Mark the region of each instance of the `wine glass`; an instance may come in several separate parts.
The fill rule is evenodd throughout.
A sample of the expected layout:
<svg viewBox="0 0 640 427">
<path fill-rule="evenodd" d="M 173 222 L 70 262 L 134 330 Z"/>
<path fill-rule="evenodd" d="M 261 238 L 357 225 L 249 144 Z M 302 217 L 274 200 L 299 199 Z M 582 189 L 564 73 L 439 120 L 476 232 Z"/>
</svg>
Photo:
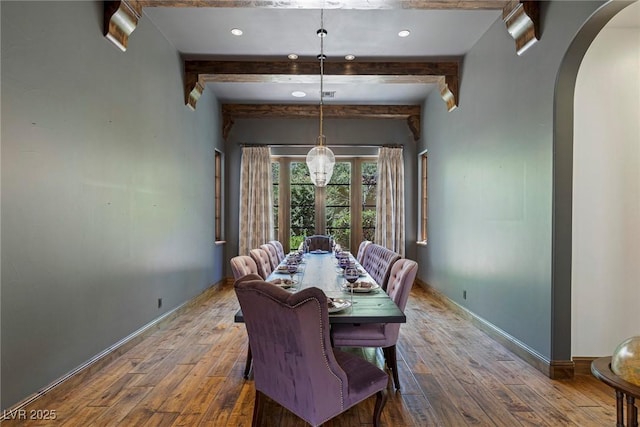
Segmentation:
<svg viewBox="0 0 640 427">
<path fill-rule="evenodd" d="M 339 257 L 338 259 L 338 264 L 340 268 L 345 269 L 349 266 L 349 260 L 348 256 L 344 256 L 344 254 Z"/>
<path fill-rule="evenodd" d="M 357 269 L 354 264 L 348 264 L 344 270 L 344 276 L 347 282 L 348 282 L 352 285 L 350 287 L 349 285 L 351 296 L 351 302 L 353 308 L 353 301 L 354 283 L 358 280 L 359 274 L 358 270 Z"/>
<path fill-rule="evenodd" d="M 291 280 L 291 285 L 293 286 L 295 273 L 297 273 L 298 269 L 298 264 L 296 260 L 294 259 L 290 259 L 288 260 L 287 261 L 287 270 L 289 273 Z"/>
</svg>

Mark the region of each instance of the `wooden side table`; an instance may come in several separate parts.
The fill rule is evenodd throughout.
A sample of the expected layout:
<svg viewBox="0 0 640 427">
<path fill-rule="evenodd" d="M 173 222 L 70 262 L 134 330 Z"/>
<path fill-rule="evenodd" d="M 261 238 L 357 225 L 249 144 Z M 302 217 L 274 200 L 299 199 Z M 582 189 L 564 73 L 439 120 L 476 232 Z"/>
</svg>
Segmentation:
<svg viewBox="0 0 640 427">
<path fill-rule="evenodd" d="M 611 357 L 603 357 L 593 361 L 591 365 L 591 371 L 594 376 L 606 384 L 615 389 L 616 401 L 616 410 L 617 414 L 616 427 L 624 427 L 624 399 L 627 403 L 627 427 L 638 427 L 638 409 L 635 403 L 635 399 L 640 397 L 640 387 L 637 386 L 622 379 L 611 370 Z"/>
</svg>

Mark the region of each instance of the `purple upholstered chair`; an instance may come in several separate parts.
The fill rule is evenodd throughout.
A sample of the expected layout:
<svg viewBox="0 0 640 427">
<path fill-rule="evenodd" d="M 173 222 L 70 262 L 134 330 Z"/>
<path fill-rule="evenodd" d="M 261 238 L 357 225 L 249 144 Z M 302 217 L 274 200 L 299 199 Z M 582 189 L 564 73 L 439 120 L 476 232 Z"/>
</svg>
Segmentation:
<svg viewBox="0 0 640 427">
<path fill-rule="evenodd" d="M 401 323 L 390 323 L 386 324 L 362 324 L 358 325 L 346 324 L 333 324 L 331 333 L 335 347 L 381 347 L 384 355 L 387 366 L 391 371 L 396 389 L 400 389 L 397 367 L 396 347 Z M 414 261 L 407 259 L 400 259 L 393 264 L 387 288 L 387 292 L 400 309 L 404 311 L 419 265 Z"/>
<path fill-rule="evenodd" d="M 264 250 L 267 253 L 271 267 L 272 272 L 276 267 L 277 267 L 280 262 L 278 259 L 278 257 L 276 249 L 273 245 L 267 243 L 260 246 L 260 249 Z"/>
<path fill-rule="evenodd" d="M 234 278 L 236 280 L 248 274 L 257 274 L 258 272 L 257 264 L 255 262 L 250 256 L 244 255 L 241 255 L 231 258 L 230 263 Z"/>
<path fill-rule="evenodd" d="M 284 249 L 282 243 L 276 240 L 273 240 L 268 242 L 276 248 L 276 252 L 278 257 L 278 261 L 279 263 L 283 261 L 285 257 Z"/>
<path fill-rule="evenodd" d="M 262 278 L 266 280 L 273 270 L 271 266 L 271 262 L 268 254 L 265 250 L 257 248 L 259 249 L 251 249 L 249 255 L 253 258 L 257 265 L 258 269 L 258 273 Z"/>
<path fill-rule="evenodd" d="M 387 374 L 372 364 L 354 355 L 332 348 L 330 340 L 327 298 L 321 290 L 315 287 L 307 288 L 293 294 L 263 281 L 258 275 L 251 275 L 235 282 L 235 291 L 241 306 L 253 352 L 254 374 L 256 394 L 252 426 L 259 426 L 261 422 L 263 400 L 266 395 L 313 426 L 317 426 L 373 395 L 377 396 L 373 416 L 373 426 L 379 426 L 380 415 L 386 401 Z"/>
<path fill-rule="evenodd" d="M 358 263 L 362 264 L 363 259 L 367 248 L 372 242 L 367 240 L 363 240 L 359 246 L 359 247 L 356 258 L 358 262 Z"/>
<path fill-rule="evenodd" d="M 240 255 L 232 258 L 230 261 L 231 268 L 236 281 L 250 274 L 258 274 L 258 270 L 256 262 L 250 256 Z M 252 358 L 251 348 L 248 346 L 244 373 L 243 375 L 245 379 L 247 379 L 251 368 Z"/>
<path fill-rule="evenodd" d="M 402 257 L 399 254 L 378 244 L 373 243 L 367 246 L 361 265 L 369 274 L 382 288 L 386 290 L 391 269 L 394 263 Z"/>
<path fill-rule="evenodd" d="M 332 250 L 331 243 L 331 237 L 327 235 L 313 235 L 306 239 L 308 250 L 311 251 L 319 250 L 330 251 Z"/>
</svg>

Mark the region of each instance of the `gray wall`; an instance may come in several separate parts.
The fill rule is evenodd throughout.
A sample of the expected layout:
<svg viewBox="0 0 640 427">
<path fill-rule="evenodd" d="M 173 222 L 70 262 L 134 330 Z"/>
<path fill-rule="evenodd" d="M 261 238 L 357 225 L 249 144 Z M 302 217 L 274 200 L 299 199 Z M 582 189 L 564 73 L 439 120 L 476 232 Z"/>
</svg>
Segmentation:
<svg viewBox="0 0 640 427">
<path fill-rule="evenodd" d="M 520 58 L 514 51 L 514 44 L 501 20 L 497 21 L 465 57 L 460 89 L 460 107 L 452 113 L 446 113 L 440 100 L 433 96 L 428 97 L 423 111 L 424 137 L 419 149 L 429 149 L 429 241 L 426 247 L 417 249 L 420 266 L 419 277 L 452 299 L 512 336 L 546 359 L 566 359 L 571 355 L 564 352 L 554 352 L 554 342 L 570 342 L 570 332 L 563 328 L 558 336 L 557 313 L 570 312 L 570 298 L 554 299 L 553 285 L 554 247 L 552 243 L 554 231 L 554 114 L 556 78 L 569 45 L 581 25 L 603 2 L 544 2 L 542 6 L 542 39 Z M 462 298 L 466 289 L 467 299 Z"/>
<path fill-rule="evenodd" d="M 223 278 L 223 246 L 214 246 L 213 148 L 222 148 L 218 103 L 209 92 L 202 95 L 195 113 L 184 107 L 180 55 L 143 16 L 125 54 L 102 37 L 102 2 L 2 2 L 2 193 L 1 408 L 7 408 L 75 368 L 164 313 L 190 299 Z M 163 308 L 157 308 L 157 298 L 163 298 Z"/>
<path fill-rule="evenodd" d="M 318 135 L 318 120 L 312 119 L 238 119 L 234 124 L 225 147 L 228 165 L 226 178 L 227 182 L 226 216 L 231 220 L 227 222 L 227 259 L 238 254 L 238 231 L 240 178 L 241 144 L 292 145 L 311 145 L 299 152 L 305 154 L 315 142 Z M 415 259 L 416 224 L 417 196 L 417 181 L 416 168 L 417 164 L 416 149 L 417 145 L 405 121 L 400 120 L 330 119 L 324 121 L 324 130 L 328 146 L 338 153 L 359 153 L 357 146 L 378 146 L 390 144 L 399 144 L 404 146 L 405 173 L 406 213 L 406 257 Z"/>
</svg>

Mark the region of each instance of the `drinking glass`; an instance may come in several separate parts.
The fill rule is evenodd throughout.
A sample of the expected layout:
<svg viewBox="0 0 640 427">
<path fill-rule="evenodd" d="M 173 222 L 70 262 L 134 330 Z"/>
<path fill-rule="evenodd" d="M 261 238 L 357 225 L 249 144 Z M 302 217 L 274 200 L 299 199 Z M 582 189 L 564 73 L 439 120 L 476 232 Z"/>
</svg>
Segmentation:
<svg viewBox="0 0 640 427">
<path fill-rule="evenodd" d="M 342 256 L 338 259 L 338 263 L 339 267 L 343 269 L 343 270 L 350 265 L 349 259 L 348 256 Z"/>
<path fill-rule="evenodd" d="M 353 302 L 354 284 L 358 279 L 359 278 L 359 274 L 357 269 L 355 265 L 349 264 L 344 270 L 344 276 L 347 282 L 351 284 L 350 288 L 351 300 L 352 308 L 353 306 Z"/>
<path fill-rule="evenodd" d="M 294 276 L 296 272 L 297 274 L 298 268 L 298 264 L 294 259 L 291 259 L 287 260 L 287 270 L 290 274 L 291 282 L 292 287 L 293 287 L 294 281 Z"/>
</svg>

